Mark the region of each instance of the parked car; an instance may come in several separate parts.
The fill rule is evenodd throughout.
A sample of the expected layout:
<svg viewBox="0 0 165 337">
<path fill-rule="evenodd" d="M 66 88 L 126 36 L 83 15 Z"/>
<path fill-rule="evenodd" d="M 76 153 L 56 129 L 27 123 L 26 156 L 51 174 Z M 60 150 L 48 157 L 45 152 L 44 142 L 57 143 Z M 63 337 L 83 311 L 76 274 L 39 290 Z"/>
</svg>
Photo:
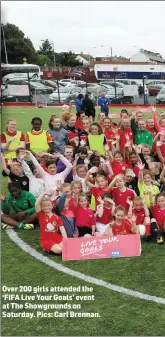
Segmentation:
<svg viewBox="0 0 165 337">
<path fill-rule="evenodd" d="M 160 84 L 165 85 L 165 80 L 156 80 L 152 81 L 148 80 L 149 81 L 145 81 L 147 82 L 146 85 L 148 87 L 149 87 L 155 84 Z"/>
<path fill-rule="evenodd" d="M 87 93 L 85 92 L 91 92 L 89 93 L 96 95 L 94 96 L 99 97 L 102 92 L 103 94 L 103 91 L 106 95 L 107 89 L 105 87 L 101 86 L 97 86 L 95 87 L 93 86 L 89 87 L 91 86 L 87 87 L 86 89 L 86 87 L 81 90 L 83 90 L 83 94 Z"/>
<path fill-rule="evenodd" d="M 110 99 L 115 98 L 115 90 L 113 87 L 113 90 L 111 90 L 107 91 L 106 96 L 106 97 Z M 123 94 L 119 93 L 121 94 L 117 94 L 117 91 L 116 94 L 116 98 L 122 98 L 123 96 Z"/>
<path fill-rule="evenodd" d="M 76 81 L 71 79 L 63 79 L 58 82 L 65 85 L 65 86 L 69 83 L 76 84 Z"/>
<path fill-rule="evenodd" d="M 116 88 L 116 94 L 119 95 L 123 95 L 124 93 L 124 88 L 119 85 L 119 87 L 116 82 L 112 82 L 111 85 L 103 85 L 108 91 L 112 91 L 115 92 L 115 86 Z"/>
<path fill-rule="evenodd" d="M 156 98 L 156 104 L 161 104 L 165 103 L 165 87 L 163 87 L 158 94 Z"/>
<path fill-rule="evenodd" d="M 46 87 L 50 87 L 54 89 L 58 88 L 57 87 L 57 85 L 54 81 L 50 80 L 46 80 L 43 79 L 39 80 L 31 80 L 31 82 L 40 83 L 46 86 Z"/>
<path fill-rule="evenodd" d="M 68 87 L 63 87 L 65 88 L 59 88 L 59 90 L 60 102 L 64 103 L 68 103 L 74 100 L 75 100 L 78 95 L 78 94 L 83 93 L 82 90 L 82 88 L 76 87 L 72 88 Z M 53 102 L 59 102 L 58 92 L 57 88 L 50 96 L 49 94 L 49 100 Z"/>
<path fill-rule="evenodd" d="M 153 84 L 152 86 L 148 86 L 149 95 L 152 96 L 154 96 L 158 94 L 164 85 L 160 84 Z"/>
<path fill-rule="evenodd" d="M 42 84 L 37 82 L 38 81 L 30 81 L 29 84 L 30 88 L 30 92 L 33 94 L 35 93 L 46 94 L 51 94 L 54 90 L 53 88 L 47 87 L 46 86 Z M 8 80 L 7 85 L 11 84 L 12 85 L 27 85 L 28 83 L 28 81 L 19 79 L 14 79 L 16 80 Z"/>
<path fill-rule="evenodd" d="M 116 82 L 120 82 L 120 84 L 123 83 L 125 85 L 138 85 L 141 83 L 137 80 L 138 81 L 126 79 L 120 79 L 116 78 L 115 81 Z M 99 82 L 103 84 L 111 85 L 112 81 L 114 84 L 114 79 L 111 79 L 107 80 L 102 80 Z"/>
</svg>

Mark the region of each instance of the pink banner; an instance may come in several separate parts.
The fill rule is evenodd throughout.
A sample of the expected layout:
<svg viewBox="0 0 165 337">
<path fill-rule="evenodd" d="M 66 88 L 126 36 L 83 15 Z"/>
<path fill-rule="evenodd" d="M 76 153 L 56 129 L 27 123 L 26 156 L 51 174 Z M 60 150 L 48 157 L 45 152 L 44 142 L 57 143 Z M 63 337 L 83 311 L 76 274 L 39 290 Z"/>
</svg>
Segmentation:
<svg viewBox="0 0 165 337">
<path fill-rule="evenodd" d="M 144 113 L 151 113 L 152 111 L 151 107 L 150 106 L 145 108 L 140 107 L 142 106 L 136 106 L 138 107 L 134 107 L 136 108 L 132 110 L 137 112 L 140 111 Z"/>
<path fill-rule="evenodd" d="M 72 260 L 91 259 L 114 258 L 120 257 L 141 256 L 141 244 L 140 235 L 134 234 L 129 235 L 110 236 L 100 237 L 89 237 L 75 238 L 63 239 L 63 243 L 62 260 Z"/>
</svg>

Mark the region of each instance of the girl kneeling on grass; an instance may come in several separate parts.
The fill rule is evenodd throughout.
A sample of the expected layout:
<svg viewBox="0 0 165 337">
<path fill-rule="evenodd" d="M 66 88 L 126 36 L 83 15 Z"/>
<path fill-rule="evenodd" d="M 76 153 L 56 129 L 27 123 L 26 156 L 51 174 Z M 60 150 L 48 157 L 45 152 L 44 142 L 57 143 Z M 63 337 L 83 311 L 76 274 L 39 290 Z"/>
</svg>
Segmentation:
<svg viewBox="0 0 165 337">
<path fill-rule="evenodd" d="M 132 234 L 136 234 L 137 230 L 136 228 L 136 224 L 134 220 L 134 217 L 132 217 L 132 221 L 128 219 L 126 215 L 125 208 L 121 206 L 118 206 L 113 213 L 113 218 L 114 220 L 110 223 L 109 227 L 104 233 L 104 235 L 121 235 Z"/>
<path fill-rule="evenodd" d="M 153 217 L 153 219 L 151 219 L 151 223 L 152 231 L 157 233 L 156 234 L 157 238 L 157 242 L 158 244 L 162 244 L 163 243 L 163 239 L 162 234 L 165 233 L 165 194 L 163 193 L 161 193 L 157 195 L 155 201 L 151 201 L 151 210 Z"/>
<path fill-rule="evenodd" d="M 133 201 L 129 199 L 127 201 L 128 204 L 130 205 L 128 213 L 128 216 L 131 220 L 133 215 L 135 216 L 135 220 L 137 228 L 137 233 L 138 233 L 143 237 L 145 236 L 148 242 L 151 238 L 150 227 L 150 216 L 149 211 L 146 205 L 146 201 L 144 198 L 142 201 L 141 197 L 137 196 Z"/>
<path fill-rule="evenodd" d="M 89 207 L 89 203 L 87 195 L 84 193 L 80 193 L 78 196 L 78 205 L 76 208 L 75 216 L 76 222 L 76 226 L 78 230 L 79 234 L 79 237 L 86 236 L 92 236 L 95 234 L 95 230 L 96 224 L 94 213 Z"/>
<path fill-rule="evenodd" d="M 43 249 L 44 250 L 49 252 L 51 251 L 55 253 L 56 254 L 61 254 L 62 252 L 62 237 L 67 238 L 67 235 L 61 219 L 53 212 L 53 206 L 52 202 L 50 198 L 50 193 L 48 196 L 48 192 L 43 192 L 38 198 L 35 205 L 36 209 L 36 212 L 39 220 L 40 228 L 40 244 Z"/>
</svg>

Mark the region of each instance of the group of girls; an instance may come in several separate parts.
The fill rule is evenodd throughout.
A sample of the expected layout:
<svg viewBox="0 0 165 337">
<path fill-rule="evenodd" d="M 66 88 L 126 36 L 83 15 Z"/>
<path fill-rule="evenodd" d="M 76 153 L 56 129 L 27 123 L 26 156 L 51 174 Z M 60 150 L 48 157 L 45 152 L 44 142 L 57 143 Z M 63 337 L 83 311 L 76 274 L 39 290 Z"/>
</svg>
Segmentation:
<svg viewBox="0 0 165 337">
<path fill-rule="evenodd" d="M 48 130 L 42 130 L 42 120 L 37 116 L 31 121 L 32 129 L 25 135 L 16 129 L 16 120 L 8 120 L 6 129 L 1 136 L 2 148 L 2 160 L 3 174 L 8 176 L 8 183 L 14 180 L 19 181 L 22 189 L 26 189 L 36 197 L 36 211 L 40 227 L 40 242 L 43 249 L 59 254 L 62 252 L 62 238 L 73 237 L 136 234 L 138 233 L 149 241 L 155 237 L 158 244 L 162 244 L 165 231 L 165 126 L 165 111 L 157 115 L 155 106 L 151 107 L 152 117 L 145 119 L 141 110 L 134 110 L 130 113 L 126 110 L 121 110 L 119 122 L 109 117 L 106 117 L 104 112 L 100 112 L 97 123 L 90 117 L 86 116 L 84 111 L 79 111 L 77 117 L 66 105 L 62 110 L 61 116 L 52 115 L 48 123 Z"/>
</svg>

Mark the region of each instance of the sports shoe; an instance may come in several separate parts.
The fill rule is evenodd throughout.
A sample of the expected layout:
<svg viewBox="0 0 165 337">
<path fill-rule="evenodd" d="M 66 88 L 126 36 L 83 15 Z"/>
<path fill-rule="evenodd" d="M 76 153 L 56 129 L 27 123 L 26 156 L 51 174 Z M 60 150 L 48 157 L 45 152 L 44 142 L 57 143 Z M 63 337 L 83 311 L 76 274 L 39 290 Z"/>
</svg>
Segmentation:
<svg viewBox="0 0 165 337">
<path fill-rule="evenodd" d="M 32 229 L 30 230 L 34 229 L 34 225 L 32 224 L 24 224 L 24 228 L 22 229 Z"/>
<path fill-rule="evenodd" d="M 161 236 L 159 237 L 157 237 L 157 243 L 159 244 L 163 244 L 163 237 Z"/>
<path fill-rule="evenodd" d="M 2 229 L 14 229 L 15 227 L 5 224 L 2 224 Z"/>
</svg>

